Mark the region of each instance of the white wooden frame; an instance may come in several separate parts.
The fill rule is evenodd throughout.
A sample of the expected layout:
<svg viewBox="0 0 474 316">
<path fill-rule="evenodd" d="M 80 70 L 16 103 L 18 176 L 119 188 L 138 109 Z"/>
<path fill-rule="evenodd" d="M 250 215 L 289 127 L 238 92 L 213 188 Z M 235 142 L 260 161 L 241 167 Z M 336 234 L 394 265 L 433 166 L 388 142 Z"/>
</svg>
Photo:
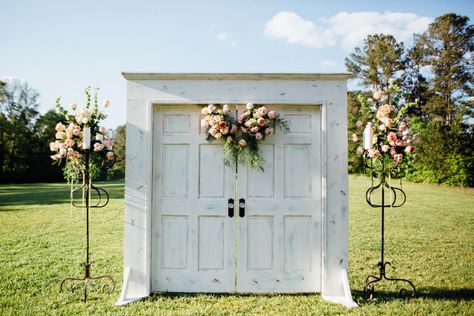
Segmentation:
<svg viewBox="0 0 474 316">
<path fill-rule="evenodd" d="M 127 102 L 127 134 L 124 233 L 124 280 L 120 297 L 116 304 L 121 305 L 149 296 L 151 289 L 151 233 L 152 185 L 153 105 L 188 105 L 215 103 L 225 103 L 238 104 L 253 102 L 260 104 L 309 105 L 321 106 L 322 150 L 323 154 L 322 183 L 322 298 L 351 307 L 356 305 L 352 300 L 347 277 L 348 263 L 348 223 L 347 138 L 346 81 L 349 74 L 181 74 L 159 73 L 122 73 L 128 81 Z"/>
</svg>

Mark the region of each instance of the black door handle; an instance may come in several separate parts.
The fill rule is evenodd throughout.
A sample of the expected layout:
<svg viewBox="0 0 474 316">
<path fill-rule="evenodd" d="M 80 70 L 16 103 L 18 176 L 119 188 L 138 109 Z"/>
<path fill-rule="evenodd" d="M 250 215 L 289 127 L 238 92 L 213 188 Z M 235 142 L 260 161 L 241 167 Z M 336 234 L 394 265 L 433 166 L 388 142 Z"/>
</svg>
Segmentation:
<svg viewBox="0 0 474 316">
<path fill-rule="evenodd" d="M 245 200 L 244 198 L 240 198 L 239 201 L 239 215 L 240 217 L 244 217 L 245 215 Z"/>
<path fill-rule="evenodd" d="M 234 199 L 230 198 L 229 200 L 228 198 L 228 216 L 232 218 L 234 215 Z"/>
</svg>

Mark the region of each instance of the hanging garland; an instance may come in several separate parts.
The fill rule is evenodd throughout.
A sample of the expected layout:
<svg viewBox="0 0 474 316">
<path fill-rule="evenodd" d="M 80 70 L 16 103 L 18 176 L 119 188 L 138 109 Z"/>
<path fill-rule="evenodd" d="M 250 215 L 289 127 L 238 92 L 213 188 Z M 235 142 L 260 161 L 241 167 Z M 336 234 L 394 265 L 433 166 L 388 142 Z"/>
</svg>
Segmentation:
<svg viewBox="0 0 474 316">
<path fill-rule="evenodd" d="M 201 109 L 201 114 L 205 115 L 201 122 L 201 126 L 207 130 L 207 141 L 220 140 L 224 141 L 224 161 L 226 165 L 229 165 L 237 160 L 247 164 L 253 168 L 257 168 L 263 171 L 263 160 L 260 153 L 259 146 L 259 142 L 264 140 L 266 136 L 273 135 L 276 127 L 286 132 L 290 131 L 289 130 L 287 123 L 284 119 L 280 118 L 276 111 L 269 111 L 265 106 L 248 103 L 246 106 L 246 111 L 239 116 L 237 121 L 230 114 L 230 110 L 228 104 L 220 105 L 209 104 Z"/>
</svg>

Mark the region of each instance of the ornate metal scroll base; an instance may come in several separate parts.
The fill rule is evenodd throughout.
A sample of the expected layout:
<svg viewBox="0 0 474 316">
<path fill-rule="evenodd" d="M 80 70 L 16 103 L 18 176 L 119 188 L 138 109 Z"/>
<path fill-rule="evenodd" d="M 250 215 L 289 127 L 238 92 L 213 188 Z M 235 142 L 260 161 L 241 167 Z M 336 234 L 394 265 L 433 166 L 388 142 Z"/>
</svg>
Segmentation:
<svg viewBox="0 0 474 316">
<path fill-rule="evenodd" d="M 86 208 L 86 262 L 83 264 L 85 268 L 85 275 L 82 277 L 68 277 L 62 280 L 60 286 L 60 290 L 62 293 L 64 289 L 64 285 L 67 281 L 74 282 L 78 282 L 83 284 L 84 302 L 87 302 L 87 291 L 89 283 L 94 280 L 99 280 L 103 279 L 111 282 L 110 290 L 111 288 L 112 292 L 115 288 L 115 282 L 110 275 L 105 275 L 94 277 L 91 276 L 91 268 L 92 262 L 89 261 L 90 256 L 89 237 L 89 208 L 103 208 L 109 203 L 109 196 L 106 190 L 95 186 L 90 183 L 89 168 L 89 150 L 85 150 L 85 162 L 84 185 L 73 190 L 73 197 L 75 192 L 82 192 L 84 189 L 85 199 L 85 204 L 76 204 L 73 199 L 72 205 L 78 208 Z M 98 195 L 98 202 L 94 205 L 90 205 L 90 194 L 92 188 Z M 73 283 L 69 288 L 72 293 L 78 288 Z M 105 289 L 107 284 L 104 284 L 100 289 Z M 105 198 L 103 201 L 103 194 Z"/>
<path fill-rule="evenodd" d="M 406 202 L 406 193 L 400 188 L 394 187 L 387 183 L 386 179 L 389 175 L 390 171 L 384 170 L 383 162 L 381 166 L 381 171 L 376 172 L 372 166 L 368 166 L 371 170 L 372 186 L 366 191 L 366 200 L 369 205 L 374 208 L 381 208 L 381 260 L 378 264 L 379 270 L 379 276 L 370 275 L 366 278 L 365 285 L 363 290 L 364 298 L 370 300 L 374 299 L 375 289 L 374 284 L 383 280 L 408 283 L 411 288 L 411 292 L 404 288 L 400 289 L 399 293 L 401 297 L 407 298 L 410 297 L 416 297 L 416 289 L 413 283 L 407 279 L 386 277 L 386 267 L 391 265 L 391 263 L 384 261 L 384 242 L 385 234 L 384 236 L 385 222 L 385 208 L 388 207 L 392 208 L 401 207 Z M 376 204 L 372 198 L 373 192 L 381 188 L 381 204 Z M 387 205 L 385 198 L 385 190 L 389 191 L 391 199 Z M 377 185 L 374 185 L 374 173 L 378 174 L 380 181 Z"/>
</svg>

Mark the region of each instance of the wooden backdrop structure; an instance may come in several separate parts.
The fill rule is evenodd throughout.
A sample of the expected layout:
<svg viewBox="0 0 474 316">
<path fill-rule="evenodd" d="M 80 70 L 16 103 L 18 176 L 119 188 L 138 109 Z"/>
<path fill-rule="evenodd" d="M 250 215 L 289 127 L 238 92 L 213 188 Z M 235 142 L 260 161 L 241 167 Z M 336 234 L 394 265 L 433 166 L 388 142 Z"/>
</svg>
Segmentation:
<svg viewBox="0 0 474 316">
<path fill-rule="evenodd" d="M 188 292 L 320 292 L 325 299 L 351 307 L 356 305 L 352 300 L 348 282 L 348 202 L 346 85 L 348 74 L 142 73 L 122 73 L 128 81 L 127 102 L 127 133 L 125 197 L 124 280 L 118 306 L 146 297 L 153 291 Z M 260 172 L 241 165 L 237 168 L 223 165 L 223 144 L 219 142 L 208 143 L 199 124 L 201 106 L 207 104 L 230 104 L 233 110 L 241 112 L 247 102 L 264 105 L 279 112 L 290 124 L 290 133 L 278 131 L 261 143 L 265 172 Z M 228 217 L 228 203 L 231 198 L 235 200 L 236 217 Z M 239 216 L 238 207 L 246 207 L 244 216 Z M 238 205 L 241 198 L 245 205 Z"/>
</svg>

